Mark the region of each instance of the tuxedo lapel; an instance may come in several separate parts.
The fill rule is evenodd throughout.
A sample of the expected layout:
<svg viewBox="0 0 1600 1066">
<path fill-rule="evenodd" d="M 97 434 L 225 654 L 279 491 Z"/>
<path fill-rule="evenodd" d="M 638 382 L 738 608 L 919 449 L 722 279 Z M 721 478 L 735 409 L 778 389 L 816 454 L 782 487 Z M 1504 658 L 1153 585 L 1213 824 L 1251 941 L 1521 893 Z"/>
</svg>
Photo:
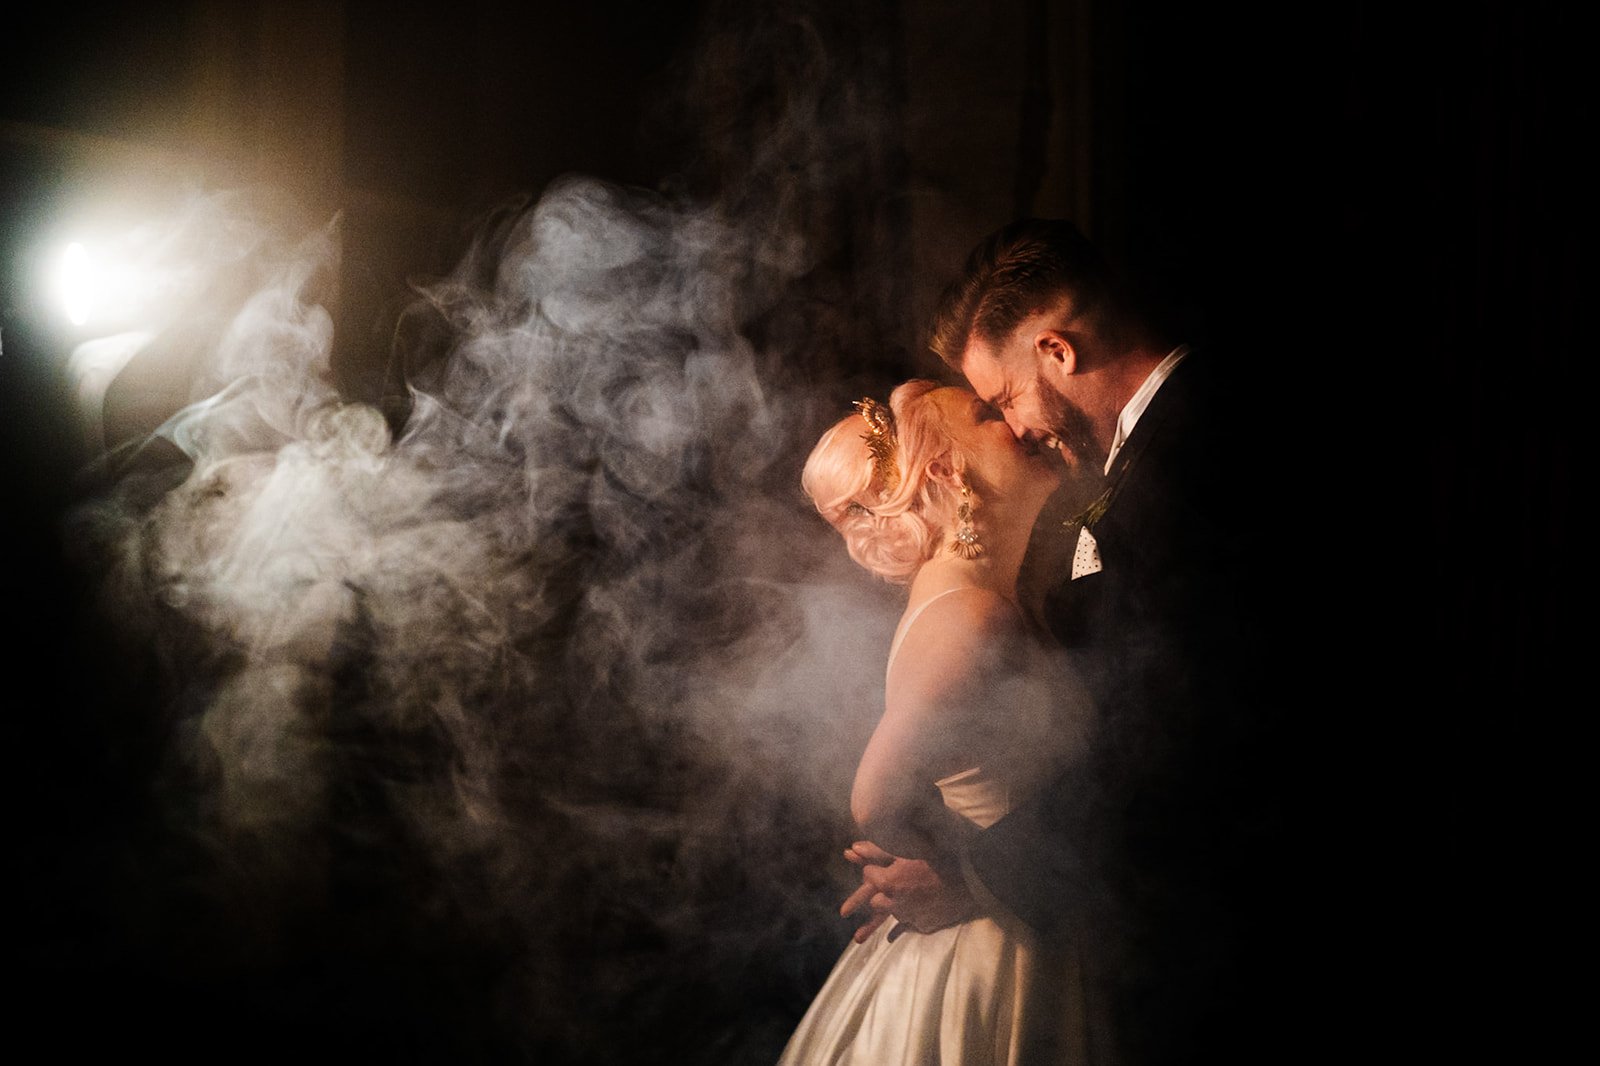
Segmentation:
<svg viewBox="0 0 1600 1066">
<path fill-rule="evenodd" d="M 1170 423 L 1174 422 L 1178 413 L 1187 407 L 1187 392 L 1193 381 L 1192 367 L 1201 353 L 1191 352 L 1172 372 L 1156 393 L 1131 434 L 1112 462 L 1098 515 L 1087 516 L 1086 525 L 1099 540 L 1102 532 L 1097 528 L 1103 520 L 1110 529 L 1117 529 L 1116 513 L 1118 500 L 1131 488 L 1135 491 L 1139 481 L 1139 464 Z"/>
<path fill-rule="evenodd" d="M 1168 535 L 1172 531 L 1143 529 L 1152 491 L 1166 491 L 1160 467 L 1170 461 L 1170 449 L 1161 446 L 1166 434 L 1183 431 L 1183 412 L 1190 407 L 1188 393 L 1196 382 L 1190 367 L 1198 355 L 1191 353 L 1161 386 L 1112 463 L 1100 495 L 1068 523 L 1068 535 L 1077 541 L 1081 530 L 1088 530 L 1097 559 L 1092 570 L 1080 573 L 1076 560 L 1080 550 L 1075 548 L 1068 572 L 1061 575 L 1043 601 L 1050 631 L 1066 647 L 1086 647 L 1106 625 L 1102 612 L 1134 583 L 1142 579 L 1141 545 Z M 1108 593 L 1107 584 L 1123 592 Z"/>
</svg>

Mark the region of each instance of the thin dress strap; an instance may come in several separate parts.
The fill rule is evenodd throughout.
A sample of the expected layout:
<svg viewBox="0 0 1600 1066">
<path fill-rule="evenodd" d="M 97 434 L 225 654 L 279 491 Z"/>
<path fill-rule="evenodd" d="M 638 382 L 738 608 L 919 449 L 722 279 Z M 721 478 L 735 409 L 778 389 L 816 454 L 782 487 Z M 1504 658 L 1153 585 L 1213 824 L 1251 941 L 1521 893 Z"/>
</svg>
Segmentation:
<svg viewBox="0 0 1600 1066">
<path fill-rule="evenodd" d="M 981 590 L 979 585 L 965 585 L 947 589 L 930 597 L 903 619 L 893 640 L 886 667 L 886 680 L 906 636 L 921 614 L 935 602 L 953 593 L 970 590 Z"/>
</svg>

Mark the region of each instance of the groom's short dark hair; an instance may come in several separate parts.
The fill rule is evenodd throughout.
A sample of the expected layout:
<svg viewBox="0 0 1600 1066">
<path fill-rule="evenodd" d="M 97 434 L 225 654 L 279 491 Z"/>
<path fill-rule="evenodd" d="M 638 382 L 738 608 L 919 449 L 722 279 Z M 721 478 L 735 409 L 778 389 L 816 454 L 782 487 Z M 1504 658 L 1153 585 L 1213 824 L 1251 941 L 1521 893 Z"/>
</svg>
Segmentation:
<svg viewBox="0 0 1600 1066">
<path fill-rule="evenodd" d="M 928 346 L 948 365 L 959 372 L 966 347 L 975 338 L 993 344 L 1010 335 L 1026 317 L 1066 296 L 1071 296 L 1073 319 L 1089 318 L 1096 333 L 1113 345 L 1119 343 L 1124 314 L 1110 269 L 1099 252 L 1070 221 L 1030 218 L 1015 221 L 989 235 L 970 253 L 960 275 L 943 292 L 936 307 Z"/>
</svg>

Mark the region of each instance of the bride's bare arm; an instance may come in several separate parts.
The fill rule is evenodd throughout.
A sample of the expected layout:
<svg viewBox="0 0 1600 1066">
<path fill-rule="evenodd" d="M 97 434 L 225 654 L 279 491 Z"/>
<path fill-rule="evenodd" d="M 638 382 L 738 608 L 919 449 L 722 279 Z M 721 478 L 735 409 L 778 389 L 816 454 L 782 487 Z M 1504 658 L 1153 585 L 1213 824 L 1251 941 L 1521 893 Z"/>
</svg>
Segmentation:
<svg viewBox="0 0 1600 1066">
<path fill-rule="evenodd" d="M 995 683 L 1012 642 L 1018 638 L 1018 616 L 1009 601 L 988 590 L 971 587 L 933 602 L 907 631 L 889 676 L 885 712 L 867 746 L 857 770 L 851 797 L 852 814 L 865 837 L 895 855 L 916 859 L 952 853 L 975 827 L 946 809 L 933 781 L 978 764 L 992 745 L 986 726 L 1004 718 L 1006 708 L 994 706 Z"/>
</svg>

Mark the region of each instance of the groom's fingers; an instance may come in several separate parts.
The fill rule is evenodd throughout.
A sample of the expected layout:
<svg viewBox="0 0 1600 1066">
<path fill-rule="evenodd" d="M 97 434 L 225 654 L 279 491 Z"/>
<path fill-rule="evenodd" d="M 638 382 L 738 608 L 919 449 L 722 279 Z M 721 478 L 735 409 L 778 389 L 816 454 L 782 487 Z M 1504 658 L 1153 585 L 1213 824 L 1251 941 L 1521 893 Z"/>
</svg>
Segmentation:
<svg viewBox="0 0 1600 1066">
<path fill-rule="evenodd" d="M 889 866 L 895 858 L 879 850 L 863 853 L 855 848 L 856 847 L 846 848 L 843 854 L 846 859 L 857 866 L 864 869 L 875 866 Z"/>
<path fill-rule="evenodd" d="M 847 917 L 869 903 L 878 891 L 876 887 L 868 883 L 863 883 L 843 903 L 840 910 L 841 916 Z"/>
<path fill-rule="evenodd" d="M 863 943 L 891 916 L 887 913 L 879 913 L 860 926 L 853 935 L 855 943 Z"/>
<path fill-rule="evenodd" d="M 844 902 L 841 907 L 841 915 L 848 916 L 865 906 L 880 918 L 888 915 L 892 908 L 892 903 L 885 891 L 888 886 L 885 882 L 886 874 L 882 867 L 868 866 L 863 869 L 863 882 Z M 870 923 L 875 927 L 877 922 Z"/>
<path fill-rule="evenodd" d="M 870 841 L 857 841 L 845 853 L 846 857 L 859 865 L 866 864 L 885 866 L 891 864 L 896 858 Z"/>
<path fill-rule="evenodd" d="M 864 943 L 887 920 L 891 917 L 891 904 L 889 898 L 881 892 L 874 892 L 866 902 L 872 914 L 855 931 L 853 938 L 857 943 Z"/>
</svg>

